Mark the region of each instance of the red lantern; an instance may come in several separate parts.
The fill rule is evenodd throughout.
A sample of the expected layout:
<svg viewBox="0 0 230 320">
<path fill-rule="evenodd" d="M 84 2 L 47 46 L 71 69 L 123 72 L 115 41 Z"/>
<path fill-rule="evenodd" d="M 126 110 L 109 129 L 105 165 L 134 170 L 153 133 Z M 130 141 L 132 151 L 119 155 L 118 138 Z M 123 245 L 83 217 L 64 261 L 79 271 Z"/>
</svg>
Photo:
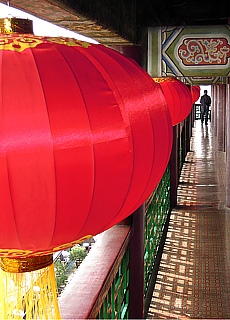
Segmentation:
<svg viewBox="0 0 230 320">
<path fill-rule="evenodd" d="M 0 175 L 1 179 L 0 196 L 1 201 L 0 210 L 1 217 L 0 230 L 0 256 L 15 257 L 40 255 L 54 252 L 103 231 L 128 216 L 144 202 L 154 189 L 161 178 L 169 159 L 172 141 L 170 116 L 160 89 L 146 72 L 124 56 L 104 46 L 85 43 L 72 39 L 38 37 L 33 35 L 2 35 L 0 45 L 1 69 L 1 154 Z"/>
<path fill-rule="evenodd" d="M 168 106 L 170 113 L 173 126 L 174 125 L 178 124 L 182 121 L 188 116 L 191 111 L 192 105 L 192 99 L 191 94 L 187 86 L 179 80 L 175 78 L 167 77 L 163 77 L 161 78 L 153 78 L 153 80 L 157 83 L 159 83 L 162 90 Z"/>
<path fill-rule="evenodd" d="M 200 95 L 200 86 L 191 86 L 190 89 L 192 97 L 192 104 L 193 104 L 199 99 Z"/>
<path fill-rule="evenodd" d="M 144 202 L 155 188 L 166 168 L 171 151 L 172 137 L 171 119 L 161 89 L 142 68 L 120 54 L 104 46 L 79 42 L 75 39 L 49 38 L 18 34 L 16 35 L 1 35 L 0 40 L 0 86 L 1 90 L 0 161 L 0 258 L 0 291 L 0 318 L 8 319 L 19 317 L 56 319 L 60 317 L 55 294 L 54 271 L 52 263 L 52 253 L 72 245 L 105 230 L 128 216 Z"/>
</svg>

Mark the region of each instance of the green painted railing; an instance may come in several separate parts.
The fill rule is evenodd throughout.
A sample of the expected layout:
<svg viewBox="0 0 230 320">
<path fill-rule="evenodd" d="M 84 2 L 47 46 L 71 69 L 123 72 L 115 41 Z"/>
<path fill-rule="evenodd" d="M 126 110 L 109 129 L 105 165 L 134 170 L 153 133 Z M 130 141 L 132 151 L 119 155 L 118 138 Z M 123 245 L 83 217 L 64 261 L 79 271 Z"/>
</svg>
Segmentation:
<svg viewBox="0 0 230 320">
<path fill-rule="evenodd" d="M 154 268 L 154 263 L 162 236 L 164 227 L 170 208 L 170 171 L 168 166 L 155 192 L 151 195 L 146 203 L 145 212 L 145 242 L 144 265 L 144 295 L 146 294 Z M 97 316 L 97 319 L 129 319 L 128 308 L 129 310 L 129 250 L 127 249 L 117 273 L 107 294 Z"/>
<path fill-rule="evenodd" d="M 153 272 L 154 264 L 157 253 L 162 236 L 163 231 L 164 227 L 170 208 L 170 170 L 168 166 L 156 190 L 150 197 L 146 203 L 145 216 L 145 243 L 144 266 L 144 275 L 145 279 L 144 288 L 144 294 L 146 295 L 149 285 L 151 277 Z"/>
<path fill-rule="evenodd" d="M 129 313 L 128 315 L 129 305 L 129 283 L 130 279 L 129 262 L 129 249 L 127 249 L 119 267 L 115 277 L 106 296 L 98 314 L 96 318 L 99 319 L 129 319 Z"/>
</svg>

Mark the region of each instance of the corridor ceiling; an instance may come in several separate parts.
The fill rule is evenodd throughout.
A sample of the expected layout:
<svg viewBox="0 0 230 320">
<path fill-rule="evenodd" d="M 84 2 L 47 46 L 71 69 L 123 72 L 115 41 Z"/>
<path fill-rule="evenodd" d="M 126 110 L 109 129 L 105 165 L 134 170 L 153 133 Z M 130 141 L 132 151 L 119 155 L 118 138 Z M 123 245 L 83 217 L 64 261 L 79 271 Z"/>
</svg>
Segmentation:
<svg viewBox="0 0 230 320">
<path fill-rule="evenodd" d="M 147 27 L 160 26 L 193 25 L 226 25 L 230 24 L 230 0 L 219 0 L 217 1 L 209 0 L 112 0 L 16 0 L 10 0 L 10 6 L 20 9 L 42 19 L 62 27 L 94 39 L 99 42 L 107 45 L 124 44 L 141 44 L 142 33 Z M 7 1 L 0 0 L 1 3 L 7 4 Z"/>
</svg>

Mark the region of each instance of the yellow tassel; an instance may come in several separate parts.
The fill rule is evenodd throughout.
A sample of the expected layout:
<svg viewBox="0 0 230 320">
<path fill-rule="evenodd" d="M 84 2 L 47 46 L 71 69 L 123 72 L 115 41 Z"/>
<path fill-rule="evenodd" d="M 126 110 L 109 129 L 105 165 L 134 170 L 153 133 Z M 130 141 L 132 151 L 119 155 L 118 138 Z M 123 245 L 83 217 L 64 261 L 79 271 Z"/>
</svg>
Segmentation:
<svg viewBox="0 0 230 320">
<path fill-rule="evenodd" d="M 38 257 L 25 259 L 0 258 L 0 262 L 0 319 L 61 319 L 57 299 L 57 290 L 52 256 L 46 256 L 42 257 Z"/>
</svg>

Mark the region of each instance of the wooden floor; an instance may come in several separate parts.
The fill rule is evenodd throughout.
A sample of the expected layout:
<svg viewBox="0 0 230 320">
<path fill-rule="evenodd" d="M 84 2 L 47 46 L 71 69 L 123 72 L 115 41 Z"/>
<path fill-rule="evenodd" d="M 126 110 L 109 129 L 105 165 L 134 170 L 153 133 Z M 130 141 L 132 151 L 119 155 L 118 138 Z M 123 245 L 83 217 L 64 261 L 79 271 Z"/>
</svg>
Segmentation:
<svg viewBox="0 0 230 320">
<path fill-rule="evenodd" d="M 207 127 L 196 120 L 191 143 L 191 150 L 187 155 L 180 180 L 178 194 L 178 205 L 172 212 L 165 245 L 158 275 L 147 319 L 230 319 L 230 210 L 225 208 L 225 153 L 217 151 L 217 143 L 210 121 Z"/>
</svg>

